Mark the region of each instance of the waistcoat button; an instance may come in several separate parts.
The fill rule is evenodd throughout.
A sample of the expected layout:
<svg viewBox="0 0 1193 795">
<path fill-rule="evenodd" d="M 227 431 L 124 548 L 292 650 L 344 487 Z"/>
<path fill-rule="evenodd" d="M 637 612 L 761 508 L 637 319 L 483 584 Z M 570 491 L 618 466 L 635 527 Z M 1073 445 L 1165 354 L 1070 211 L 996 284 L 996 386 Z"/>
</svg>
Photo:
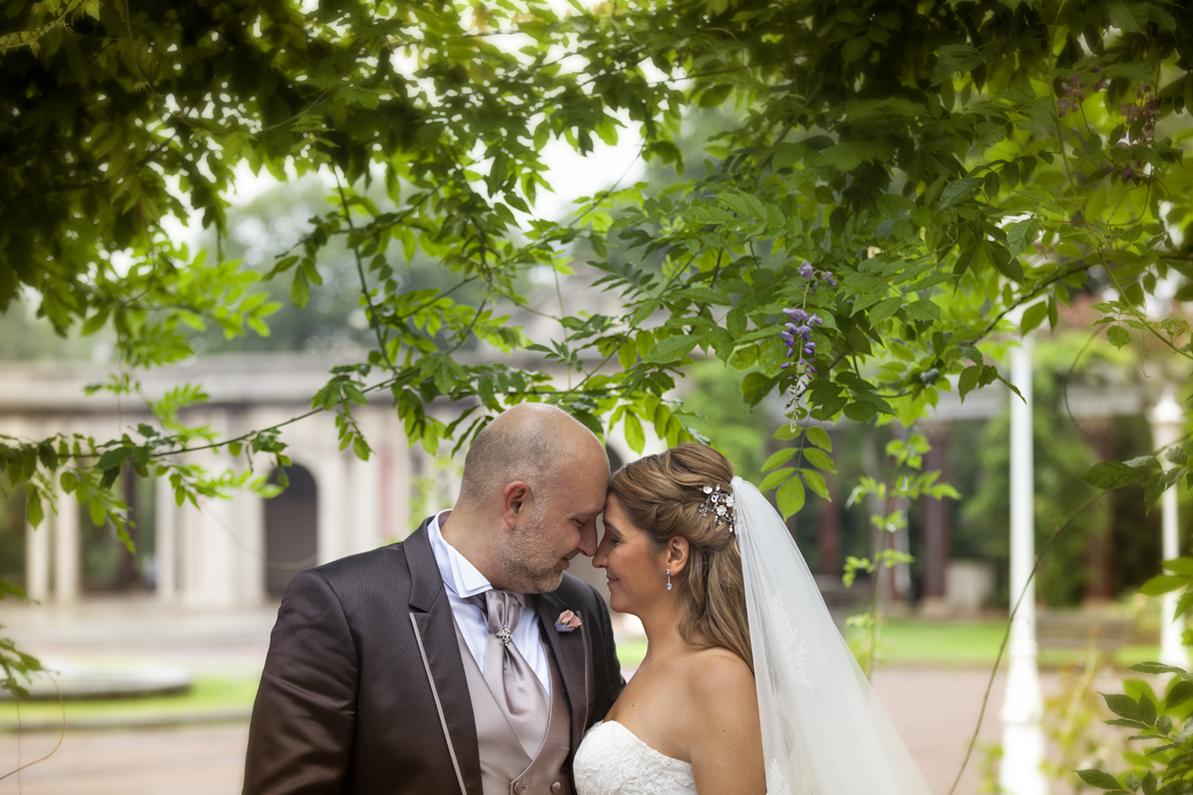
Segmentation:
<svg viewBox="0 0 1193 795">
<path fill-rule="evenodd" d="M 554 782 L 550 788 L 552 793 L 559 793 L 561 790 L 561 782 Z"/>
</svg>

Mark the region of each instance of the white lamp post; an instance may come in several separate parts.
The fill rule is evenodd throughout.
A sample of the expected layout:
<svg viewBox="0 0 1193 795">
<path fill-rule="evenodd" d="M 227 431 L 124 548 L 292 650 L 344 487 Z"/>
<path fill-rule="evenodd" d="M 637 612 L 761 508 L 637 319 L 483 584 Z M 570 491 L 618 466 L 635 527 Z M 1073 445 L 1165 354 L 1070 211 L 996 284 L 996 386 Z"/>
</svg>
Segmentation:
<svg viewBox="0 0 1193 795">
<path fill-rule="evenodd" d="M 1033 338 L 1027 334 L 1011 355 L 1011 382 L 1023 396 L 1011 394 L 1010 521 L 1010 596 L 1013 607 L 1020 594 L 1025 593 L 1011 626 L 1007 688 L 1001 714 L 1003 725 L 1003 756 L 1000 775 L 1000 785 L 1008 795 L 1047 795 L 1047 784 L 1041 767 L 1045 746 L 1041 722 L 1042 704 L 1037 661 L 1035 592 L 1032 576 L 1035 561 L 1034 538 L 1034 482 L 1032 408 L 1032 362 Z"/>
<path fill-rule="evenodd" d="M 1174 621 L 1175 609 L 1179 595 L 1174 591 L 1163 595 L 1161 605 L 1161 662 L 1187 669 L 1189 665 L 1187 649 L 1182 644 L 1182 622 Z M 1178 439 L 1183 429 L 1183 412 L 1175 400 L 1171 386 L 1165 390 L 1160 403 L 1149 413 L 1156 447 L 1165 447 Z M 1165 561 L 1179 556 L 1177 489 L 1176 484 L 1162 494 L 1162 556 Z M 1165 468 L 1172 466 L 1167 460 L 1162 458 Z"/>
</svg>

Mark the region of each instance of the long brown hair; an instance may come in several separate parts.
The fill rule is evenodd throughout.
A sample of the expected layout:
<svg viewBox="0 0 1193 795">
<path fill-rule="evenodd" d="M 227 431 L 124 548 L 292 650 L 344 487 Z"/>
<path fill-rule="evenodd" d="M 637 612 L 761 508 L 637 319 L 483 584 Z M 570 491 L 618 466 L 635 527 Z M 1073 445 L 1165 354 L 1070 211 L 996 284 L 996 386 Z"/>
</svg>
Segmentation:
<svg viewBox="0 0 1193 795">
<path fill-rule="evenodd" d="M 689 540 L 689 563 L 678 579 L 679 596 L 685 607 L 678 627 L 684 640 L 697 646 L 726 648 L 739 656 L 753 669 L 753 665 L 740 552 L 736 536 L 730 530 L 730 524 L 713 513 L 702 515 L 699 509 L 706 499 L 705 485 L 729 492 L 734 466 L 716 450 L 703 444 L 683 443 L 661 454 L 646 456 L 623 467 L 613 475 L 610 487 L 625 515 L 661 549 L 671 538 L 680 537 Z"/>
</svg>

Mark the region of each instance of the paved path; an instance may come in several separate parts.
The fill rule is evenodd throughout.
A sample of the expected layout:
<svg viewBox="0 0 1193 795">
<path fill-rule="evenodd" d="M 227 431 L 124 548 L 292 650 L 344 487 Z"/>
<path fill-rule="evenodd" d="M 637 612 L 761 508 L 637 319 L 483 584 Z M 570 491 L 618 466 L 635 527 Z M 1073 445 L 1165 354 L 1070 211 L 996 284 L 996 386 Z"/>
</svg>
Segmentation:
<svg viewBox="0 0 1193 795">
<path fill-rule="evenodd" d="M 49 606 L 32 609 L 0 603 L 0 620 L 22 648 L 44 656 L 110 658 L 187 665 L 194 673 L 239 672 L 262 664 L 277 606 L 237 612 L 186 612 L 148 600 L 125 600 L 93 601 L 71 608 Z M 59 750 L 49 759 L 0 780 L 0 795 L 230 795 L 239 792 L 248 725 L 246 721 L 169 728 L 69 730 Z M 874 679 L 875 688 L 935 795 L 947 795 L 976 722 L 989 669 L 900 667 L 880 669 Z M 0 733 L 0 776 L 49 752 L 57 741 L 57 733 L 26 732 L 20 736 Z M 1000 742 L 1003 677 L 997 678 L 979 740 L 991 746 Z M 975 754 L 956 794 L 978 794 L 982 753 Z M 1046 672 L 1041 677 L 1045 696 L 1059 691 L 1059 675 Z M 1110 681 L 1103 690 L 1117 686 Z"/>
<path fill-rule="evenodd" d="M 0 795 L 214 795 L 238 793 L 248 726 L 244 722 L 226 725 L 136 730 L 69 731 L 57 754 L 15 776 L 0 781 Z M 978 714 L 988 672 L 977 669 L 948 670 L 917 668 L 880 669 L 874 685 L 935 795 L 946 795 L 959 766 Z M 55 734 L 36 732 L 20 737 L 20 757 L 24 762 L 45 754 L 58 739 Z M 981 738 L 985 743 L 999 743 L 1001 729 L 997 714 L 1002 698 L 1002 677 L 996 683 Z M 18 738 L 14 735 L 0 736 L 0 766 L 6 772 L 16 767 Z M 957 792 L 961 795 L 978 793 L 980 754 L 976 754 Z M 1059 685 L 1055 674 L 1043 675 L 1046 693 Z"/>
<path fill-rule="evenodd" d="M 235 795 L 240 792 L 247 732 L 247 722 L 232 725 L 146 730 L 108 730 L 68 732 L 59 750 L 48 759 L 0 781 L 0 795 Z M 58 740 L 58 735 L 40 732 L 25 734 L 20 740 L 20 759 L 30 761 L 48 753 Z M 16 767 L 18 739 L 11 734 L 0 738 L 0 764 L 6 773 Z"/>
</svg>

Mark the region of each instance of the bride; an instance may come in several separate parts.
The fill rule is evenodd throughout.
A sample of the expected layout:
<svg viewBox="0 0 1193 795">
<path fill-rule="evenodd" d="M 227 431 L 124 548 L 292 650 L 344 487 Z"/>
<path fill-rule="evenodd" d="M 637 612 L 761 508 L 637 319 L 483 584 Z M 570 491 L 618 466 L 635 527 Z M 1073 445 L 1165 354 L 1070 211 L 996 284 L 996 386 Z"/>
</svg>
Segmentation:
<svg viewBox="0 0 1193 795">
<path fill-rule="evenodd" d="M 605 719 L 588 731 L 576 754 L 573 769 L 577 795 L 930 795 L 929 789 L 829 616 L 812 576 L 782 520 L 754 486 L 733 476 L 732 464 L 709 446 L 689 443 L 626 465 L 613 476 L 604 516 L 605 532 L 592 564 L 607 571 L 611 609 L 639 616 L 648 638 L 646 657 Z"/>
</svg>

